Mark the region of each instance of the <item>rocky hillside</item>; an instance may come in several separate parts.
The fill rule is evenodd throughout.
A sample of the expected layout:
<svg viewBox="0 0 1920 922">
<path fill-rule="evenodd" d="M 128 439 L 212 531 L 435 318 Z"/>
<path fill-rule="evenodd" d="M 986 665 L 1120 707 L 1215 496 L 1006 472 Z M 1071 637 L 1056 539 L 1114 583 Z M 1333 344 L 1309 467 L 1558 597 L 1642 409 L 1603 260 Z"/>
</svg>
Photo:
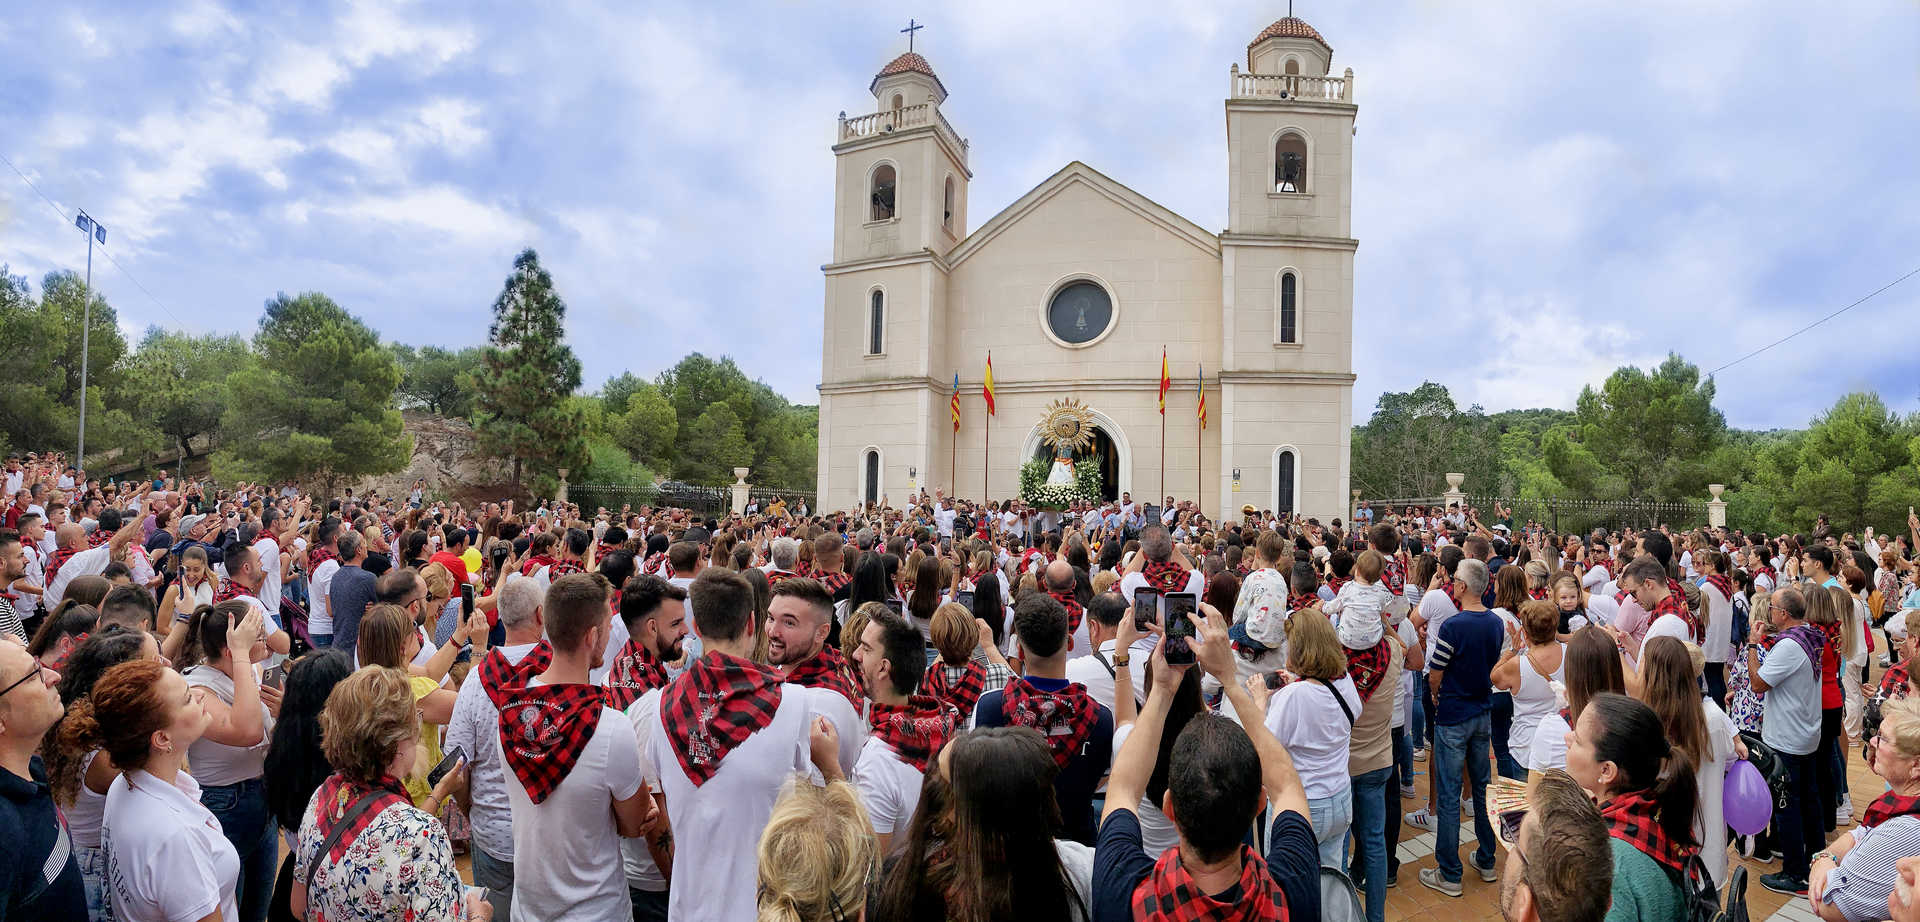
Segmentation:
<svg viewBox="0 0 1920 922">
<path fill-rule="evenodd" d="M 518 493 L 509 483 L 510 469 L 504 461 L 480 455 L 472 427 L 462 420 L 437 416 L 423 411 L 403 410 L 404 429 L 414 440 L 413 453 L 408 466 L 403 470 L 392 474 L 363 478 L 353 486 L 357 494 L 374 489 L 383 495 L 405 497 L 416 479 L 425 479 L 428 495 L 449 496 L 464 503 L 499 499 Z"/>
</svg>

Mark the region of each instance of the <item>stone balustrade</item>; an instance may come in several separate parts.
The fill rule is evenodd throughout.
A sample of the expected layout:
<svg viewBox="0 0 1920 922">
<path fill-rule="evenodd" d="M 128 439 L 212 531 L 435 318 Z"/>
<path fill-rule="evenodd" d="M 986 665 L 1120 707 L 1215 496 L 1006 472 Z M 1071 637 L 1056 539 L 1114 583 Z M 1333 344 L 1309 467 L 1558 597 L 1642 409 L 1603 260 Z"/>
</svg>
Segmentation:
<svg viewBox="0 0 1920 922">
<path fill-rule="evenodd" d="M 841 113 L 838 123 L 838 141 L 842 143 L 890 133 L 924 127 L 931 125 L 959 151 L 963 166 L 967 158 L 968 142 L 959 136 L 936 106 L 930 102 L 853 117 Z"/>
<path fill-rule="evenodd" d="M 1265 74 L 1241 73 L 1236 63 L 1230 73 L 1230 97 L 1234 99 L 1293 99 L 1322 102 L 1353 103 L 1353 74 L 1349 68 L 1343 77 L 1281 74 Z"/>
</svg>

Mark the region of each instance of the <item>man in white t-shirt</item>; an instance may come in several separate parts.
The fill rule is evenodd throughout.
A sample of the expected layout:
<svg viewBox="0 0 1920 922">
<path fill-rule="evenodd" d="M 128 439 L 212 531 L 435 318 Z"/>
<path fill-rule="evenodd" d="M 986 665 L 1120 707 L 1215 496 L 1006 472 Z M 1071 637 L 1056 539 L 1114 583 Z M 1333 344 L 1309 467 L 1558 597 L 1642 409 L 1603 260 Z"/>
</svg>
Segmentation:
<svg viewBox="0 0 1920 922">
<path fill-rule="evenodd" d="M 840 764 L 851 767 L 859 757 L 867 729 L 860 713 L 865 700 L 854 684 L 852 670 L 859 668 L 826 641 L 833 621 L 833 599 L 821 581 L 800 577 L 782 580 L 773 587 L 765 628 L 768 636 L 767 662 L 779 670 L 784 681 L 818 691 L 815 709 L 832 722 L 840 740 Z"/>
<path fill-rule="evenodd" d="M 1620 579 L 1621 587 L 1630 593 L 1630 598 L 1648 613 L 1648 623 L 1643 636 L 1638 642 L 1628 639 L 1629 653 L 1637 659 L 1639 650 L 1646 640 L 1661 636 L 1669 636 L 1686 643 L 1699 643 L 1684 599 L 1670 590 L 1666 571 L 1654 557 L 1643 554 L 1627 566 Z"/>
<path fill-rule="evenodd" d="M 515 667 L 517 681 L 509 681 L 500 706 L 499 739 L 507 773 L 506 786 L 512 813 L 514 868 L 513 917 L 524 922 L 613 919 L 631 916 L 619 840 L 642 835 L 649 827 L 651 802 L 644 787 L 632 727 L 606 702 L 600 687 L 589 682 L 589 672 L 601 664 L 613 618 L 604 581 L 587 574 L 568 574 L 552 583 L 541 607 L 552 655 L 530 655 Z"/>
<path fill-rule="evenodd" d="M 666 688 L 646 693 L 628 712 L 640 745 L 642 773 L 664 793 L 672 829 L 686 833 L 674 841 L 669 908 L 670 918 L 750 922 L 758 918 L 754 888 L 742 883 L 756 878 L 758 842 L 782 785 L 812 765 L 829 781 L 843 778 L 837 754 L 838 741 L 831 724 L 817 715 L 809 690 L 783 682 L 776 672 L 751 661 L 757 620 L 753 586 L 733 570 L 711 569 L 695 580 L 688 591 L 694 624 L 705 645 L 705 652 Z"/>
<path fill-rule="evenodd" d="M 1205 578 L 1184 556 L 1174 549 L 1170 533 L 1163 526 L 1150 526 L 1142 531 L 1140 554 L 1145 561 L 1140 567 L 1131 569 L 1120 581 L 1120 591 L 1131 605 L 1135 589 L 1152 588 L 1164 593 L 1175 592 L 1193 593 L 1196 597 L 1204 594 Z"/>
<path fill-rule="evenodd" d="M 43 600 L 48 612 L 56 608 L 63 599 L 67 587 L 75 577 L 86 575 L 99 575 L 113 560 L 125 557 L 141 531 L 138 521 L 132 521 L 109 533 L 111 537 L 105 542 L 89 547 L 89 540 L 81 525 L 69 523 L 60 527 L 57 538 L 58 548 L 47 567 L 52 570 Z M 119 526 L 119 515 L 116 510 L 102 512 L 104 523 Z"/>
<path fill-rule="evenodd" d="M 876 615 L 867 622 L 853 655 L 872 699 L 868 717 L 870 734 L 864 739 L 850 777 L 860 792 L 884 858 L 903 853 L 928 764 L 960 726 L 962 716 L 950 703 L 929 696 L 913 695 L 926 668 L 925 643 L 918 630 L 891 611 Z"/>
<path fill-rule="evenodd" d="M 954 524 L 957 517 L 957 513 L 950 498 L 942 497 L 933 513 L 937 532 L 940 538 L 952 538 L 954 534 Z"/>
<path fill-rule="evenodd" d="M 1119 593 L 1110 591 L 1095 595 L 1086 607 L 1085 622 L 1092 654 L 1068 659 L 1066 666 L 1066 680 L 1085 686 L 1088 695 L 1110 710 L 1115 710 L 1117 668 L 1128 668 L 1131 674 L 1136 705 L 1144 702 L 1146 664 L 1154 645 L 1153 636 L 1148 634 L 1135 641 L 1125 657 L 1117 653 L 1117 635 L 1121 619 L 1132 617 L 1131 608 Z"/>
<path fill-rule="evenodd" d="M 320 524 L 316 543 L 309 553 L 311 568 L 308 631 L 315 647 L 325 648 L 330 646 L 334 628 L 329 599 L 329 594 L 333 577 L 341 568 L 337 545 L 341 524 L 338 519 L 326 518 Z"/>
</svg>

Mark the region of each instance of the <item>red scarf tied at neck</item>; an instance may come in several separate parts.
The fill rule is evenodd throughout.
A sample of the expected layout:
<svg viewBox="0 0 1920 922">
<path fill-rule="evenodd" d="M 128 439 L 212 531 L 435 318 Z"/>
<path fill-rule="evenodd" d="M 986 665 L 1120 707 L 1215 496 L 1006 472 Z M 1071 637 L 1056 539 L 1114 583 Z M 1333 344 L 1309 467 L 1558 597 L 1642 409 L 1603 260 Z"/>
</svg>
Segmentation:
<svg viewBox="0 0 1920 922">
<path fill-rule="evenodd" d="M 532 803 L 541 804 L 571 772 L 596 730 L 607 702 L 606 689 L 596 685 L 571 683 L 534 686 L 525 683 L 507 688 L 499 723 L 500 743 L 505 762 L 523 785 Z M 524 673 L 525 680 L 538 673 Z"/>
<path fill-rule="evenodd" d="M 958 709 L 962 714 L 971 714 L 978 699 L 984 690 L 985 666 L 970 658 L 962 667 L 964 671 L 958 680 L 950 680 L 948 673 L 950 667 L 938 660 L 926 673 L 921 684 L 920 693 L 943 701 Z"/>
<path fill-rule="evenodd" d="M 1188 569 L 1170 560 L 1149 562 L 1143 568 L 1142 573 L 1149 585 L 1164 594 L 1184 591 L 1189 581 Z"/>
<path fill-rule="evenodd" d="M 823 645 L 817 654 L 787 668 L 782 681 L 811 688 L 823 688 L 840 693 L 857 708 L 861 703 L 861 695 L 857 690 L 850 675 L 854 670 L 839 649 Z"/>
<path fill-rule="evenodd" d="M 662 694 L 662 722 L 682 769 L 697 788 L 716 774 L 724 758 L 754 733 L 771 724 L 781 704 L 783 677 L 754 663 L 713 650 L 697 661 Z"/>
<path fill-rule="evenodd" d="M 1904 796 L 1890 790 L 1883 793 L 1869 805 L 1861 821 L 1861 828 L 1871 828 L 1896 817 L 1920 814 L 1920 796 Z"/>
<path fill-rule="evenodd" d="M 1685 875 L 1687 859 L 1698 851 L 1697 847 L 1673 841 L 1655 818 L 1656 803 L 1644 790 L 1616 796 L 1600 807 L 1600 811 L 1609 828 L 1610 836 L 1625 842 L 1670 870 Z"/>
<path fill-rule="evenodd" d="M 1057 764 L 1063 768 L 1076 755 L 1098 721 L 1099 707 L 1081 684 L 1074 683 L 1057 692 L 1042 692 L 1023 677 L 1016 677 L 1004 688 L 1002 707 L 1007 724 L 1037 729 L 1047 741 Z"/>
<path fill-rule="evenodd" d="M 1073 634 L 1078 628 L 1084 617 L 1084 608 L 1077 600 L 1073 591 L 1069 590 L 1064 592 L 1049 590 L 1047 594 L 1061 604 L 1066 610 L 1068 622 L 1068 635 Z"/>
<path fill-rule="evenodd" d="M 667 686 L 669 679 L 667 671 L 650 649 L 639 638 L 630 638 L 615 657 L 606 680 L 608 702 L 618 709 L 624 709 L 650 690 Z"/>
<path fill-rule="evenodd" d="M 887 705 L 876 701 L 871 704 L 868 721 L 874 735 L 903 761 L 924 773 L 930 761 L 954 734 L 961 721 L 960 712 L 950 704 L 925 695 L 914 695 L 903 705 Z"/>
<path fill-rule="evenodd" d="M 1238 884 L 1239 900 L 1235 903 L 1218 902 L 1200 888 L 1184 866 L 1178 849 L 1168 849 L 1156 863 L 1151 873 L 1136 886 L 1131 897 L 1132 915 L 1135 922 L 1287 922 L 1289 915 L 1283 893 L 1273 880 L 1263 859 L 1250 847 L 1243 844 L 1241 848 L 1241 876 Z"/>
</svg>

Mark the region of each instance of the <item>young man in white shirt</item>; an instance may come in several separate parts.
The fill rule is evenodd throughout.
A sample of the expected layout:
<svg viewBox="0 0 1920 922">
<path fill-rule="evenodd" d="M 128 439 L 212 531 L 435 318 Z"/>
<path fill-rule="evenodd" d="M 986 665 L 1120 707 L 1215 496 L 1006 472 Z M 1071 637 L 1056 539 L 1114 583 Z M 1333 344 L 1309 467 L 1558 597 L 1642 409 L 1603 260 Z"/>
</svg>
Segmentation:
<svg viewBox="0 0 1920 922">
<path fill-rule="evenodd" d="M 853 683 L 852 670 L 859 668 L 826 642 L 833 618 L 832 598 L 821 581 L 800 577 L 783 580 L 773 586 L 766 627 L 768 638 L 768 663 L 777 668 L 785 682 L 814 690 L 814 709 L 833 723 L 840 740 L 840 764 L 850 766 L 858 759 L 867 729 L 861 715 L 865 700 Z"/>
<path fill-rule="evenodd" d="M 606 681 L 610 702 L 626 708 L 630 724 L 641 698 L 664 687 L 670 681 L 663 663 L 678 660 L 683 653 L 682 642 L 687 634 L 686 592 L 655 575 L 641 574 L 628 579 L 621 590 L 620 615 L 631 637 L 615 658 Z M 666 920 L 668 909 L 668 880 L 659 868 L 662 860 L 670 860 L 672 841 L 657 783 L 647 782 L 644 786 L 661 818 L 643 838 L 622 841 L 623 862 L 634 920 Z"/>
<path fill-rule="evenodd" d="M 664 793 L 672 828 L 690 833 L 674 841 L 669 909 L 671 918 L 751 922 L 758 918 L 754 889 L 742 883 L 755 878 L 758 843 L 781 787 L 812 764 L 828 781 L 842 779 L 835 730 L 814 711 L 806 688 L 784 683 L 776 672 L 751 661 L 757 627 L 753 587 L 731 570 L 714 568 L 693 581 L 689 594 L 695 625 L 705 644 L 705 652 L 667 687 L 645 695 L 628 712 L 640 745 L 642 773 Z"/>
<path fill-rule="evenodd" d="M 269 506 L 262 512 L 260 530 L 251 547 L 259 557 L 263 578 L 256 595 L 269 612 L 278 613 L 284 573 L 283 560 L 283 549 L 280 542 L 283 536 L 283 518 L 277 509 Z M 291 518 L 296 527 L 308 504 L 308 500 L 301 500 Z"/>
<path fill-rule="evenodd" d="M 1130 670 L 1136 704 L 1142 703 L 1147 659 L 1155 645 L 1150 633 L 1133 643 L 1128 651 L 1117 651 L 1117 634 L 1121 619 L 1132 617 L 1131 606 L 1116 592 L 1109 591 L 1095 596 L 1086 607 L 1085 625 L 1091 654 L 1067 660 L 1065 677 L 1067 681 L 1084 685 L 1088 695 L 1110 710 L 1115 710 L 1117 669 L 1125 668 Z"/>
<path fill-rule="evenodd" d="M 104 571 L 110 562 L 125 555 L 140 533 L 139 522 L 132 521 L 111 532 L 107 541 L 91 547 L 82 526 L 71 523 L 61 526 L 57 539 L 58 547 L 47 566 L 52 571 L 42 603 L 51 612 L 64 598 L 66 588 L 74 578 L 84 575 L 97 575 Z M 111 510 L 102 513 L 104 524 L 119 526 L 118 512 Z"/>
<path fill-rule="evenodd" d="M 589 674 L 603 659 L 612 618 L 605 581 L 589 574 L 567 574 L 550 586 L 542 606 L 550 647 L 539 647 L 513 668 L 516 677 L 503 682 L 499 738 L 508 774 L 506 785 L 513 817 L 514 883 L 512 915 L 523 922 L 603 920 L 631 915 L 619 840 L 642 835 L 648 827 L 651 802 L 642 783 L 638 752 L 630 725 L 605 700 L 602 688 L 589 682 Z"/>
<path fill-rule="evenodd" d="M 457 746 L 466 753 L 469 769 L 468 813 L 472 827 L 472 859 L 474 886 L 485 887 L 497 920 L 510 918 L 514 889 L 514 852 L 512 805 L 507 790 L 506 769 L 500 746 L 499 707 L 494 698 L 505 690 L 502 684 L 519 664 L 540 644 L 545 626 L 541 613 L 542 594 L 531 580 L 513 580 L 500 587 L 497 613 L 505 632 L 505 645 L 492 648 L 461 687 L 447 726 L 444 749 L 450 751 Z"/>
<path fill-rule="evenodd" d="M 336 543 L 342 527 L 338 519 L 326 518 L 320 524 L 316 543 L 309 552 L 310 578 L 310 603 L 308 631 L 314 647 L 330 648 L 334 629 L 329 597 L 332 580 L 341 567 Z"/>
<path fill-rule="evenodd" d="M 913 695 L 926 668 L 925 645 L 919 631 L 900 616 L 887 611 L 868 620 L 853 655 L 872 698 L 868 719 L 870 730 L 854 764 L 851 780 L 861 793 L 882 854 L 888 857 L 903 853 L 928 764 L 958 729 L 963 719 L 955 707 L 931 696 Z"/>
</svg>

